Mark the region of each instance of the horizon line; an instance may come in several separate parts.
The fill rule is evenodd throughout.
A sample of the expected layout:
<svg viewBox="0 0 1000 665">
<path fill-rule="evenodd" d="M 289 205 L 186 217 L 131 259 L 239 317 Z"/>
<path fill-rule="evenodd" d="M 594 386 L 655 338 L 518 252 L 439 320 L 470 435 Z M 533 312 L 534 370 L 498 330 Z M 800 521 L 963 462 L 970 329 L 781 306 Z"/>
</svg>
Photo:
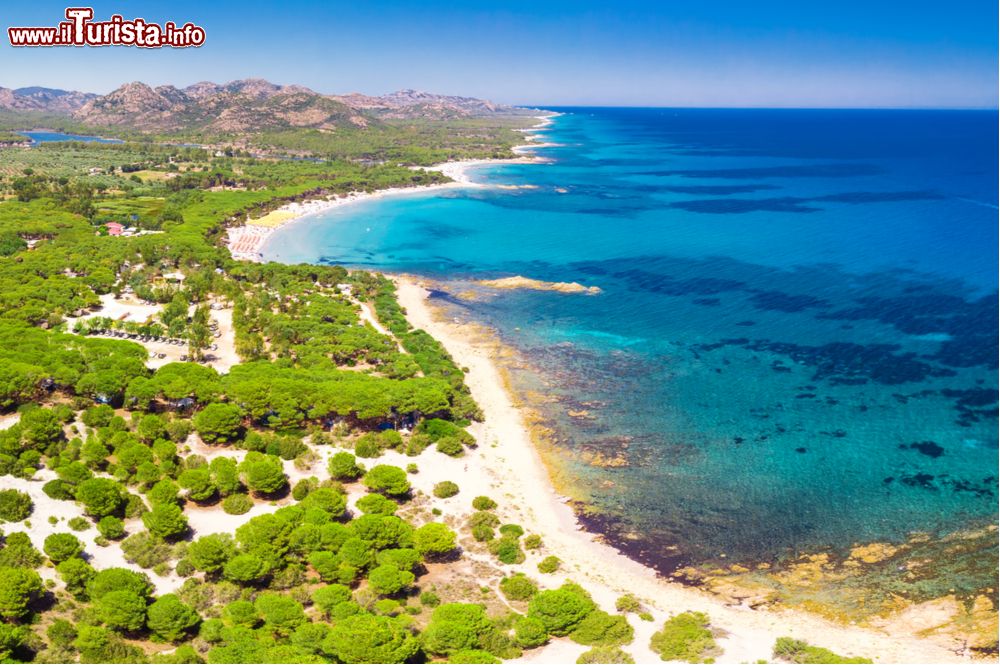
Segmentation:
<svg viewBox="0 0 1000 665">
<path fill-rule="evenodd" d="M 563 104 L 553 105 L 511 104 L 519 108 L 544 110 L 566 108 L 606 108 L 629 109 L 667 109 L 690 110 L 811 110 L 842 111 L 887 111 L 891 110 L 906 111 L 1000 111 L 1000 107 L 996 106 L 790 106 L 722 106 L 676 105 L 663 106 L 651 105 L 612 104 Z"/>
</svg>

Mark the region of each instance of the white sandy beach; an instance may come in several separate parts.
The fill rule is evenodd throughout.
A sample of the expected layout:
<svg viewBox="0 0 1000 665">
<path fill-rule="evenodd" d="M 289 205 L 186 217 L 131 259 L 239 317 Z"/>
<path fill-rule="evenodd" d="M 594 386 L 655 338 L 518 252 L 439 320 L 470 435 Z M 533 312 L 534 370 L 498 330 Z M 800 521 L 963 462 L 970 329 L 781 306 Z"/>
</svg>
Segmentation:
<svg viewBox="0 0 1000 665">
<path fill-rule="evenodd" d="M 771 659 L 771 650 L 777 637 L 790 636 L 848 655 L 871 657 L 877 662 L 931 663 L 958 662 L 966 659 L 941 645 L 911 635 L 840 625 L 803 612 L 788 610 L 757 610 L 744 606 L 729 606 L 719 597 L 663 579 L 652 570 L 628 558 L 581 529 L 570 506 L 555 491 L 533 442 L 523 414 L 507 389 L 498 361 L 500 348 L 490 335 L 467 325 L 444 320 L 427 302 L 428 290 L 415 278 L 397 278 L 399 300 L 413 326 L 422 328 L 444 344 L 459 365 L 467 368 L 466 381 L 485 414 L 484 422 L 472 426 L 480 447 L 462 459 L 468 460 L 461 475 L 449 470 L 460 487 L 476 487 L 498 500 L 507 520 L 521 524 L 530 533 L 541 533 L 547 549 L 540 555 L 555 554 L 565 561 L 560 575 L 539 575 L 535 567 L 539 556 L 531 557 L 520 569 L 550 586 L 558 586 L 566 576 L 584 585 L 605 609 L 613 609 L 615 600 L 627 591 L 644 600 L 655 617 L 655 622 L 632 621 L 637 633 L 635 642 L 625 648 L 640 662 L 659 662 L 659 658 L 648 649 L 649 637 L 670 615 L 689 610 L 704 611 L 711 617 L 713 626 L 726 634 L 718 642 L 725 652 L 717 661 L 737 663 Z M 541 650 L 526 652 L 526 662 L 570 662 L 587 648 L 559 640 Z"/>
<path fill-rule="evenodd" d="M 525 137 L 529 143 L 516 146 L 511 150 L 521 156 L 509 159 L 480 159 L 451 161 L 426 167 L 411 167 L 415 170 L 437 171 L 450 178 L 451 182 L 385 189 L 374 192 L 353 192 L 346 195 L 289 203 L 277 209 L 261 220 L 252 220 L 246 224 L 227 228 L 226 245 L 234 259 L 258 262 L 263 260 L 262 248 L 276 229 L 299 221 L 307 217 L 325 212 L 341 206 L 388 197 L 412 194 L 421 194 L 430 191 L 457 188 L 486 187 L 470 179 L 469 170 L 487 165 L 529 163 L 536 165 L 547 161 L 532 154 L 534 149 L 558 145 L 544 141 L 544 136 L 532 134 Z M 523 131 L 535 132 L 552 123 L 552 118 L 560 114 L 536 116 L 538 124 Z"/>
<path fill-rule="evenodd" d="M 417 459 L 421 472 L 410 478 L 417 493 L 431 498 L 434 484 L 446 480 L 455 481 L 463 492 L 453 499 L 430 499 L 430 505 L 441 508 L 450 521 L 460 525 L 471 510 L 468 499 L 476 494 L 488 494 L 499 502 L 504 521 L 521 524 L 528 533 L 542 534 L 545 545 L 541 552 L 529 552 L 525 564 L 501 567 L 505 570 L 525 572 L 546 587 L 557 587 L 568 577 L 584 585 L 604 609 L 613 610 L 616 599 L 626 592 L 637 595 L 655 617 L 653 623 L 631 618 L 637 639 L 625 648 L 639 662 L 661 662 L 648 646 L 650 636 L 673 614 L 691 610 L 708 612 L 724 652 L 717 662 L 742 662 L 769 661 L 775 640 L 788 635 L 845 655 L 870 657 L 876 662 L 933 663 L 966 661 L 962 644 L 936 642 L 916 636 L 916 629 L 896 622 L 887 630 L 842 625 L 802 611 L 783 609 L 751 609 L 697 589 L 670 582 L 581 529 L 567 499 L 557 494 L 531 437 L 524 413 L 507 387 L 501 363 L 502 350 L 489 331 L 447 320 L 426 301 L 428 290 L 414 277 L 397 277 L 398 296 L 410 322 L 443 343 L 459 365 L 469 369 L 465 379 L 485 415 L 484 421 L 471 427 L 479 446 L 458 460 L 426 452 Z M 447 174 L 454 182 L 426 187 L 397 189 L 330 200 L 289 204 L 289 222 L 338 206 L 372 198 L 418 192 L 433 188 L 478 186 L 468 177 L 468 169 L 487 164 L 542 161 L 528 157 L 515 160 L 468 160 L 429 167 Z M 250 226 L 230 229 L 230 246 L 236 259 L 260 260 L 260 248 L 275 227 Z M 564 639 L 525 653 L 524 662 L 573 662 L 587 648 Z M 554 575 L 540 575 L 536 569 L 537 562 L 551 553 L 563 560 L 563 567 Z M 525 130 L 535 141 L 514 150 L 527 152 L 544 144 L 545 136 L 537 132 L 552 120 L 540 115 L 541 124 Z M 379 461 L 403 466 L 415 460 L 389 450 Z M 490 556 L 467 550 L 467 558 L 494 567 L 498 565 Z M 306 472 L 286 468 L 293 480 Z M 211 522 L 207 515 L 199 526 L 209 532 Z M 364 318 L 379 329 L 370 311 Z M 324 458 L 333 450 L 316 450 Z M 240 245 L 244 233 L 254 236 Z M 234 525 L 218 523 L 224 531 Z M 313 469 L 322 469 L 322 460 Z"/>
</svg>

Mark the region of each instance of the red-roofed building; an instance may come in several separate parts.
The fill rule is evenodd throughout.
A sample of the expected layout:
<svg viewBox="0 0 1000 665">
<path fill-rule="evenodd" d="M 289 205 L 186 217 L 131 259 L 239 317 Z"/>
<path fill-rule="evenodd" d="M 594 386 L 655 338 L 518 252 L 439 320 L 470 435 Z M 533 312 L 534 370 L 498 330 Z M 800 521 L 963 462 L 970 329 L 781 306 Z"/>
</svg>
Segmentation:
<svg viewBox="0 0 1000 665">
<path fill-rule="evenodd" d="M 109 235 L 114 236 L 119 236 L 122 234 L 124 227 L 123 225 L 117 222 L 108 222 L 106 225 Z"/>
</svg>

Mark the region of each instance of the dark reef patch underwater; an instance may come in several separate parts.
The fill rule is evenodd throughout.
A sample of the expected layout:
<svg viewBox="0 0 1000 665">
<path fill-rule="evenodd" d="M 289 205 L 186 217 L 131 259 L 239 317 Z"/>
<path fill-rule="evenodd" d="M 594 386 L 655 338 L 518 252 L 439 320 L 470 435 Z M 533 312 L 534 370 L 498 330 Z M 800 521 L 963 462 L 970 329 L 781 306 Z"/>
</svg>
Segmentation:
<svg viewBox="0 0 1000 665">
<path fill-rule="evenodd" d="M 989 588 L 995 601 L 997 493 L 997 120 L 995 112 L 569 109 L 546 134 L 559 145 L 542 151 L 554 164 L 484 167 L 475 177 L 489 183 L 538 186 L 534 189 L 474 189 L 361 203 L 275 235 L 266 255 L 277 260 L 336 262 L 442 278 L 437 298 L 453 316 L 490 324 L 524 361 L 510 368 L 514 388 L 531 402 L 547 432 L 546 453 L 559 485 L 578 500 L 584 522 L 634 557 L 669 575 L 683 569 L 691 579 L 738 571 L 791 597 L 874 612 L 894 599 L 922 600 L 951 593 L 970 598 Z M 512 275 L 600 286 L 599 297 L 521 291 L 494 292 L 475 285 L 476 278 Z M 802 562 L 827 567 L 808 593 L 793 580 Z"/>
</svg>

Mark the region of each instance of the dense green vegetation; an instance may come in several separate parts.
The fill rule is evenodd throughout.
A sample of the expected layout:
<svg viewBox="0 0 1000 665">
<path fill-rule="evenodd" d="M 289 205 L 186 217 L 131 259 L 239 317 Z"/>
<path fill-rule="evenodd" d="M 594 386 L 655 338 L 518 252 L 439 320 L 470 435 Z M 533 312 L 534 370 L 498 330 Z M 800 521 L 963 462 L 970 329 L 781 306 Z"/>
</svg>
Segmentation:
<svg viewBox="0 0 1000 665">
<path fill-rule="evenodd" d="M 482 415 L 465 385 L 463 372 L 438 342 L 405 321 L 388 278 L 340 267 L 238 264 L 219 243 L 225 229 L 297 198 L 430 182 L 441 177 L 406 166 L 455 156 L 504 154 L 510 127 L 469 124 L 460 131 L 415 124 L 380 129 L 383 138 L 342 136 L 336 144 L 303 134 L 274 137 L 272 145 L 314 139 L 340 161 L 277 160 L 136 141 L 115 145 L 65 144 L 5 149 L 0 192 L 0 410 L 18 420 L 0 432 L 0 473 L 20 484 L 0 492 L 0 519 L 9 522 L 0 550 L 0 657 L 3 661 L 208 663 L 305 662 L 499 662 L 564 635 L 622 663 L 629 657 L 616 648 L 633 640 L 628 619 L 601 610 L 584 589 L 568 581 L 549 591 L 524 574 L 508 574 L 497 593 L 438 587 L 434 580 L 472 545 L 492 555 L 498 566 L 526 561 L 525 549 L 542 549 L 542 539 L 515 524 L 501 524 L 494 500 L 477 496 L 469 523 L 437 508 L 429 512 L 412 481 L 417 464 L 389 464 L 385 457 L 462 456 L 477 444 L 464 427 Z M 230 307 L 237 364 L 220 373 L 206 361 L 214 340 L 213 311 Z M 149 342 L 183 344 L 187 359 L 150 368 Z M 99 315 L 109 299 L 145 306 L 144 321 Z M 32 513 L 38 497 L 59 502 L 73 517 Z M 48 535 L 34 544 L 19 524 L 48 518 Z M 358 302 L 371 302 L 388 335 L 361 321 Z M 104 226 L 113 220 L 147 233 L 112 237 Z M 456 482 L 439 482 L 432 493 L 443 500 L 460 494 Z M 205 530 L 205 510 L 232 527 Z M 114 566 L 102 563 L 104 551 L 121 552 Z M 470 498 L 448 501 L 467 510 Z"/>
<path fill-rule="evenodd" d="M 650 646 L 653 651 L 659 654 L 664 661 L 675 661 L 679 660 L 691 663 L 705 662 L 717 654 L 717 647 L 710 626 L 708 616 L 700 612 L 686 612 L 677 615 L 666 621 L 661 630 L 652 636 Z"/>
</svg>

